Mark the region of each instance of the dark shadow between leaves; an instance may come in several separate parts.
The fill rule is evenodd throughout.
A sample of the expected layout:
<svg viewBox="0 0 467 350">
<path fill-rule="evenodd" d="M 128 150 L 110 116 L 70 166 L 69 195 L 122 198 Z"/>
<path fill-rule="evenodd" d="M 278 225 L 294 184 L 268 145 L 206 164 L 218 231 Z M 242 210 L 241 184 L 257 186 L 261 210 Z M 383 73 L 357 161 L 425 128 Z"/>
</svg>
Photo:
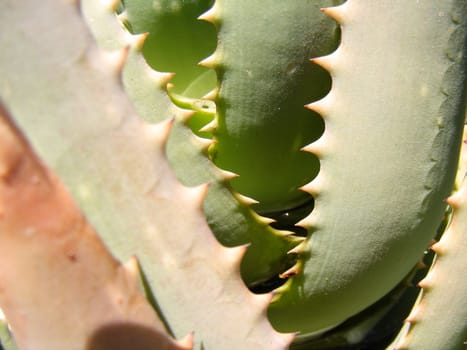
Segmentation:
<svg viewBox="0 0 467 350">
<path fill-rule="evenodd" d="M 149 327 L 143 325 L 132 323 L 125 323 L 116 323 L 99 328 L 90 338 L 88 344 L 87 342 L 86 350 L 167 350 L 174 349 L 174 343 L 165 333 L 159 332 Z"/>
</svg>

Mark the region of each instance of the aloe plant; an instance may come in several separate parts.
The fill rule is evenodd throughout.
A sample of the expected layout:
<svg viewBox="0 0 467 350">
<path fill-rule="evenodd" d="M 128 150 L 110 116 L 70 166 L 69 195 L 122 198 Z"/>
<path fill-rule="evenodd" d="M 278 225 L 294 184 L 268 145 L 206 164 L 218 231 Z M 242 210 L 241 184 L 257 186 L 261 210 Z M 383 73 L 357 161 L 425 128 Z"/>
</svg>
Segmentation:
<svg viewBox="0 0 467 350">
<path fill-rule="evenodd" d="M 194 0 L 64 1 L 4 0 L 1 13 L 0 96 L 2 100 L 0 133 L 0 306 L 4 314 L 0 335 L 4 349 L 343 349 L 462 349 L 467 335 L 467 289 L 463 279 L 466 222 L 465 155 L 461 157 L 465 113 L 467 4 L 463 0 L 427 1 L 298 0 L 294 1 Z"/>
</svg>

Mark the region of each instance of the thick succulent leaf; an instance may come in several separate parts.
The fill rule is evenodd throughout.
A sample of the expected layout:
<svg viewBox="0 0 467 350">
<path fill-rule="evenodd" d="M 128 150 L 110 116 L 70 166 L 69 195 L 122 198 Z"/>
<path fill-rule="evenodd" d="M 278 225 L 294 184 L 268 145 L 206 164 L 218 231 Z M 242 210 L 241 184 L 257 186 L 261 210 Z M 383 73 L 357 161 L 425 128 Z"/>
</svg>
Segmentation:
<svg viewBox="0 0 467 350">
<path fill-rule="evenodd" d="M 216 127 L 213 132 L 215 142 L 210 148 L 210 156 L 219 167 L 240 175 L 231 181 L 232 187 L 238 192 L 260 202 L 255 207 L 261 213 L 265 213 L 289 209 L 302 204 L 310 199 L 306 193 L 297 189 L 315 177 L 319 169 L 319 161 L 312 155 L 301 151 L 302 147 L 318 138 L 323 131 L 323 120 L 313 112 L 304 108 L 305 104 L 322 97 L 329 91 L 331 81 L 328 73 L 320 67 L 309 62 L 310 58 L 330 53 L 336 48 L 339 40 L 338 28 L 335 22 L 320 11 L 321 7 L 334 5 L 341 2 L 327 0 L 319 1 L 260 1 L 237 0 L 233 1 L 218 1 L 209 13 L 201 17 L 214 23 L 218 28 L 218 46 L 214 54 L 201 64 L 216 69 L 220 85 L 219 92 L 215 99 L 217 107 Z"/>
<path fill-rule="evenodd" d="M 228 184 L 229 176 L 218 170 L 207 158 L 204 151 L 207 142 L 193 135 L 188 125 L 199 113 L 179 109 L 170 103 L 167 91 L 167 84 L 172 75 L 153 70 L 148 64 L 142 54 L 146 37 L 127 39 L 133 42 L 124 69 L 124 83 L 125 89 L 142 118 L 149 122 L 157 122 L 161 115 L 157 115 L 155 111 L 165 110 L 176 119 L 167 144 L 167 155 L 177 177 L 187 186 L 198 186 L 209 181 L 210 185 L 203 207 L 209 225 L 216 237 L 223 245 L 231 247 L 248 244 L 249 248 L 242 262 L 242 276 L 247 285 L 252 286 L 277 276 L 293 264 L 294 256 L 286 253 L 302 240 L 292 236 L 290 232 L 279 232 L 268 225 L 269 221 L 258 217 L 244 202 L 241 198 L 234 195 Z M 109 34 L 100 32 L 98 28 L 115 26 L 115 16 L 108 18 L 109 11 L 100 10 L 92 12 L 92 23 L 101 23 L 93 32 L 97 35 L 106 38 Z M 130 27 L 142 29 L 140 24 L 153 19 L 145 13 L 135 24 L 129 22 Z M 127 11 L 137 11 L 142 2 L 126 2 Z M 145 24 L 148 29 L 153 28 L 149 24 Z M 164 25 L 156 22 L 160 28 Z M 156 33 L 163 31 L 159 29 Z"/>
<path fill-rule="evenodd" d="M 410 280 L 414 277 L 415 268 L 404 280 L 387 295 L 363 311 L 347 320 L 338 326 L 318 336 L 312 335 L 309 337 L 298 337 L 291 346 L 291 350 L 317 350 L 356 349 L 382 349 L 394 336 L 400 329 L 410 311 L 411 307 L 417 298 L 419 288 L 410 284 Z"/>
<path fill-rule="evenodd" d="M 1 47 L 9 47 L 0 58 L 0 92 L 41 155 L 62 177 L 82 207 L 92 225 L 97 229 L 112 252 L 122 260 L 136 254 L 153 291 L 163 316 L 175 335 L 195 332 L 196 348 L 202 343 L 205 349 L 285 349 L 291 339 L 291 335 L 282 335 L 274 331 L 266 318 L 265 311 L 271 295 L 257 296 L 250 293 L 241 280 L 239 272 L 240 261 L 245 248 L 223 248 L 212 235 L 201 210 L 207 186 L 191 189 L 181 185 L 172 173 L 166 159 L 164 146 L 171 127 L 170 121 L 152 125 L 140 120 L 123 92 L 119 79 L 124 53 L 105 53 L 98 50 L 76 7 L 68 2 L 46 0 L 39 6 L 32 1 L 8 1 L 4 5 L 9 11 L 1 11 L 0 18 L 1 28 L 8 28 L 10 36 L 1 36 Z"/>
<path fill-rule="evenodd" d="M 333 86 L 327 97 L 309 106 L 325 118 L 326 129 L 322 138 L 306 149 L 320 156 L 321 172 L 305 189 L 316 197 L 316 207 L 312 214 L 300 223 L 309 228 L 311 235 L 301 247 L 303 262 L 298 268 L 303 272 L 287 284 L 270 308 L 270 319 L 278 329 L 311 332 L 335 325 L 376 301 L 403 278 L 423 254 L 443 218 L 445 202 L 453 186 L 464 118 L 465 58 L 462 51 L 465 40 L 465 1 L 380 1 L 370 2 L 354 0 L 327 12 L 342 24 L 342 43 L 332 55 L 318 60 L 332 74 Z"/>
<path fill-rule="evenodd" d="M 467 229 L 467 181 L 464 180 L 462 186 L 459 191 L 449 198 L 448 203 L 453 207 L 453 216 L 450 226 L 439 241 L 431 247 L 436 253 L 436 259 L 429 273 L 419 284 L 423 289 L 420 300 L 414 308 L 407 321 L 410 325 L 409 334 L 398 344 L 397 349 L 404 350 L 435 350 L 439 349 L 454 350 L 464 349 L 467 332 L 467 286 L 465 282 L 465 274 L 467 242 L 465 236 Z"/>
<path fill-rule="evenodd" d="M 118 336 L 120 343 L 132 344 L 132 349 L 166 349 L 179 350 L 191 348 L 189 344 L 178 346 L 166 334 L 162 323 L 140 289 L 139 273 L 136 261 L 132 259 L 128 266 L 123 266 L 112 257 L 72 200 L 60 181 L 42 165 L 0 105 L 0 255 L 1 259 L 0 278 L 1 283 L 0 304 L 5 313 L 16 342 L 21 349 L 53 350 L 64 349 L 112 349 L 111 342 Z M 137 343 L 131 340 L 138 336 Z"/>
</svg>

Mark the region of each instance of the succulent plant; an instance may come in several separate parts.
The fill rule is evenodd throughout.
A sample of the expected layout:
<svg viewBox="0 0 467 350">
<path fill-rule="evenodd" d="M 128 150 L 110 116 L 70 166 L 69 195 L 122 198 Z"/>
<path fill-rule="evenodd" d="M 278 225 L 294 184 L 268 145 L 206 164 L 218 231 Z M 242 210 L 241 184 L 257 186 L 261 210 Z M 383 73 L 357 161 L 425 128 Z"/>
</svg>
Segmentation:
<svg viewBox="0 0 467 350">
<path fill-rule="evenodd" d="M 0 99 L 0 306 L 5 316 L 0 323 L 0 339 L 5 350 L 222 349 L 401 349 L 418 350 L 463 349 L 467 333 L 467 286 L 463 279 L 467 227 L 464 140 L 463 127 L 465 123 L 467 3 L 462 0 L 346 0 L 247 1 L 243 0 L 125 0 L 121 1 L 3 0 L 1 14 Z"/>
</svg>

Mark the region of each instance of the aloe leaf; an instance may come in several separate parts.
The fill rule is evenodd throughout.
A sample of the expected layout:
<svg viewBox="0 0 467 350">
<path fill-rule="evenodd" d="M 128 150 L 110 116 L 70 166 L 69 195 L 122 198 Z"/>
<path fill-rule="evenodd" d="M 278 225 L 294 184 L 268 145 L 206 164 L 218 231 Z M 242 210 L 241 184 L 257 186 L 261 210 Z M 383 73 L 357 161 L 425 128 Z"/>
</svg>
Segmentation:
<svg viewBox="0 0 467 350">
<path fill-rule="evenodd" d="M 335 22 L 320 11 L 320 7 L 337 3 L 332 1 L 297 1 L 293 2 L 261 1 L 218 1 L 209 13 L 202 17 L 218 26 L 218 46 L 214 54 L 201 64 L 214 68 L 218 76 L 220 87 L 215 99 L 217 107 L 216 127 L 213 132 L 215 142 L 210 148 L 210 156 L 216 165 L 239 175 L 230 182 L 235 191 L 259 201 L 255 208 L 261 213 L 265 213 L 289 209 L 300 205 L 309 200 L 307 194 L 297 189 L 315 177 L 319 169 L 319 161 L 312 155 L 301 151 L 302 147 L 318 138 L 323 131 L 324 126 L 321 118 L 313 112 L 304 108 L 305 104 L 322 97 L 329 91 L 331 79 L 325 70 L 309 62 L 310 58 L 330 53 L 336 48 L 339 40 L 338 28 Z"/>
<path fill-rule="evenodd" d="M 342 41 L 338 49 L 330 56 L 316 60 L 331 73 L 333 85 L 329 95 L 309 107 L 320 113 L 326 121 L 326 129 L 322 138 L 305 149 L 319 156 L 321 164 L 319 176 L 303 188 L 316 197 L 316 206 L 312 214 L 300 223 L 309 229 L 310 235 L 301 247 L 303 262 L 296 267 L 301 272 L 281 289 L 281 293 L 271 306 L 269 315 L 274 326 L 283 331 L 300 329 L 304 333 L 317 331 L 337 324 L 379 299 L 404 277 L 423 254 L 443 217 L 445 202 L 453 186 L 464 121 L 465 58 L 463 53 L 465 42 L 465 1 L 447 1 L 381 1 L 375 2 L 351 1 L 326 11 L 342 25 Z M 371 125 L 371 133 L 366 132 Z"/>
<path fill-rule="evenodd" d="M 132 259 L 126 267 L 122 265 L 112 257 L 94 231 L 87 222 L 58 178 L 44 167 L 10 119 L 5 110 L 0 105 L 0 137 L 2 144 L 0 155 L 0 206 L 1 210 L 0 231 L 1 262 L 0 277 L 2 283 L 0 302 L 13 333 L 15 341 L 21 349 L 111 349 L 112 338 L 117 337 L 121 343 L 131 344 L 133 349 L 165 348 L 175 350 L 188 350 L 192 341 L 187 338 L 187 344 L 178 345 L 168 337 L 161 322 L 141 291 L 136 260 Z M 139 335 L 139 344 L 131 339 Z"/>
<path fill-rule="evenodd" d="M 182 186 L 174 176 L 166 159 L 164 147 L 171 128 L 171 120 L 152 125 L 143 121 L 136 113 L 122 89 L 120 78 L 126 52 L 103 52 L 98 49 L 76 6 L 65 1 L 47 0 L 38 7 L 34 1 L 6 2 L 7 15 L 2 11 L 0 16 L 2 28 L 9 28 L 10 36 L 1 36 L 1 45 L 8 48 L 0 59 L 0 93 L 42 157 L 64 180 L 92 224 L 115 255 L 123 261 L 136 254 L 151 287 L 164 318 L 176 337 L 195 331 L 195 348 L 202 346 L 208 349 L 285 349 L 291 341 L 291 335 L 280 334 L 273 330 L 264 314 L 271 295 L 256 296 L 250 293 L 240 278 L 239 267 L 245 248 L 224 248 L 217 242 L 209 229 L 202 212 L 202 205 L 207 187 L 189 188 Z"/>
<path fill-rule="evenodd" d="M 435 261 L 428 274 L 419 284 L 422 288 L 422 292 L 418 302 L 407 319 L 407 322 L 410 326 L 408 334 L 395 346 L 399 350 L 407 350 L 464 349 L 467 331 L 467 288 L 464 280 L 466 260 L 465 256 L 466 244 L 464 235 L 467 230 L 467 181 L 464 180 L 460 189 L 448 199 L 448 203 L 453 207 L 453 215 L 450 225 L 439 241 L 431 247 L 436 254 Z M 443 336 L 449 333 L 449 337 Z"/>
<path fill-rule="evenodd" d="M 198 186 L 209 181 L 209 189 L 203 207 L 209 226 L 221 244 L 230 247 L 248 244 L 249 247 L 242 262 L 242 276 L 247 285 L 254 286 L 277 276 L 293 264 L 294 255 L 286 253 L 303 239 L 292 236 L 290 232 L 280 232 L 269 226 L 270 219 L 260 218 L 246 205 L 241 197 L 235 195 L 228 184 L 229 176 L 220 171 L 210 162 L 205 154 L 206 141 L 194 136 L 188 125 L 195 119 L 202 119 L 197 115 L 203 112 L 194 112 L 177 108 L 170 103 L 168 94 L 175 94 L 173 90 L 167 93 L 167 84 L 171 81 L 172 73 L 165 74 L 152 69 L 143 54 L 151 56 L 155 54 L 144 50 L 144 44 L 150 37 L 128 39 L 134 42 L 130 49 L 123 72 L 125 89 L 142 118 L 151 123 L 159 121 L 154 111 L 166 109 L 175 119 L 167 144 L 167 155 L 177 177 L 187 186 Z M 94 14 L 92 19 L 102 27 L 104 22 L 116 22 L 114 18 L 106 18 Z M 139 22 L 145 22 L 146 15 L 135 24 L 128 19 L 129 25 L 133 28 L 141 29 Z M 127 11 L 135 11 L 138 7 L 132 2 L 126 2 Z M 191 107 L 194 100 L 187 98 L 187 109 Z M 110 23 L 106 27 L 111 27 L 116 23 Z M 96 28 L 93 32 L 101 36 Z M 160 28 L 156 33 L 165 31 Z M 187 97 L 178 95 L 178 99 Z M 157 35 L 154 40 L 158 42 Z M 162 28 L 164 24 L 158 24 Z M 197 18 L 193 17 L 190 22 Z M 145 26 L 150 29 L 150 25 Z"/>
</svg>

